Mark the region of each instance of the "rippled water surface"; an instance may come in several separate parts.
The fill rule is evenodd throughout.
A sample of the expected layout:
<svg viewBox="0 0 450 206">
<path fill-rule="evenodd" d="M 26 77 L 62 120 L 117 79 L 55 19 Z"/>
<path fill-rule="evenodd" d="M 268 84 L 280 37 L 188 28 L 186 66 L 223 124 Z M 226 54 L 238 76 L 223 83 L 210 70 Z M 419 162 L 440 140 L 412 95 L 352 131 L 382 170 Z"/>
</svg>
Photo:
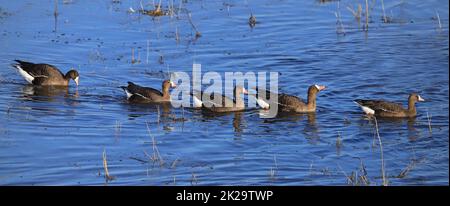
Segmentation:
<svg viewBox="0 0 450 206">
<path fill-rule="evenodd" d="M 366 119 L 352 100 L 356 98 L 385 99 L 406 104 L 409 92 L 418 92 L 426 101 L 417 104 L 418 116 L 414 119 L 397 120 L 379 119 L 378 124 L 387 178 L 390 185 L 449 185 L 449 136 L 448 1 L 403 1 L 399 0 L 385 1 L 385 12 L 391 23 L 383 23 L 380 0 L 372 6 L 368 33 L 363 31 L 365 16 L 360 24 L 346 7 L 356 8 L 358 1 L 348 0 L 323 3 L 319 1 L 269 0 L 256 1 L 210 0 L 162 1 L 164 10 L 173 1 L 175 14 L 158 17 L 130 13 L 130 6 L 137 12 L 141 7 L 139 1 L 101 1 L 67 0 L 57 2 L 58 14 L 55 19 L 53 0 L 25 1 L 0 0 L 0 185 L 105 185 L 102 154 L 105 150 L 110 175 L 116 177 L 108 185 L 345 185 L 353 174 L 360 177 L 364 166 L 370 185 L 382 185 L 381 154 L 374 123 Z M 261 119 L 256 109 L 238 113 L 210 116 L 196 110 L 146 105 L 131 105 L 126 102 L 125 95 L 118 87 L 129 81 L 159 89 L 168 71 L 191 71 L 193 62 L 202 64 L 202 70 L 223 73 L 229 71 L 280 71 L 280 91 L 305 98 L 308 85 L 319 83 L 328 87 L 318 95 L 316 114 L 283 116 L 272 119 Z M 16 59 L 53 64 L 65 72 L 74 66 L 80 73 L 80 87 L 72 86 L 67 90 L 47 90 L 30 87 L 10 65 Z M 163 162 L 152 161 L 149 157 L 154 154 L 153 138 Z M 188 17 L 189 12 L 201 36 L 197 39 Z M 251 12 L 258 22 L 253 29 L 247 24 Z M 145 9 L 153 8 L 151 1 L 142 1 Z M 341 15 L 342 28 L 334 13 Z"/>
</svg>

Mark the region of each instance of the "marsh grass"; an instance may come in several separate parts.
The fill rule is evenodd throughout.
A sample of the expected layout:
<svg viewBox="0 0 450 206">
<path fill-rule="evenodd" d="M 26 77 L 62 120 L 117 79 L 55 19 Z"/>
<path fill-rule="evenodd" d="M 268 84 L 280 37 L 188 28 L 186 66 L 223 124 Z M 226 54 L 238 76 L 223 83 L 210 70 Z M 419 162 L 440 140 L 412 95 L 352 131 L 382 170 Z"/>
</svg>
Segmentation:
<svg viewBox="0 0 450 206">
<path fill-rule="evenodd" d="M 346 7 L 348 11 L 349 10 L 351 12 L 355 19 L 357 19 L 358 23 L 360 21 L 362 14 L 362 8 L 361 4 L 358 4 L 356 12 L 352 7 L 348 6 Z"/>
<path fill-rule="evenodd" d="M 149 59 L 150 47 L 150 40 L 147 40 L 147 47 L 146 52 L 147 50 L 146 57 L 146 63 L 148 64 L 149 63 Z"/>
<path fill-rule="evenodd" d="M 384 24 L 385 23 L 387 23 L 387 19 L 385 11 L 384 2 L 384 0 L 381 0 L 382 10 L 383 16 L 382 16 Z"/>
<path fill-rule="evenodd" d="M 157 146 L 157 143 L 154 136 L 151 133 L 149 126 L 150 125 L 146 122 L 147 131 L 152 140 L 152 146 L 153 154 L 151 156 L 149 155 L 144 151 L 144 154 L 148 157 L 154 162 L 159 162 L 159 164 L 162 168 L 163 167 L 165 163 L 163 159 L 160 154 L 159 150 Z"/>
<path fill-rule="evenodd" d="M 188 13 L 188 19 L 192 27 L 196 33 L 195 36 L 195 38 L 197 38 L 201 37 L 201 34 L 195 25 L 192 20 L 192 16 L 191 13 Z"/>
<path fill-rule="evenodd" d="M 339 168 L 342 173 L 343 173 L 347 180 L 347 184 L 349 185 L 356 186 L 366 186 L 370 185 L 370 181 L 369 180 L 367 171 L 365 165 L 364 165 L 362 160 L 360 158 L 360 165 L 358 169 L 354 171 L 349 175 L 343 170 L 339 164 L 338 165 Z"/>
<path fill-rule="evenodd" d="M 176 158 L 172 163 L 170 167 L 170 169 L 175 169 L 179 161 L 180 161 L 179 158 Z"/>
<path fill-rule="evenodd" d="M 337 19 L 336 26 L 337 24 L 336 28 L 336 32 L 337 34 L 341 34 L 345 35 L 346 32 L 345 31 L 344 25 L 343 25 L 340 12 L 340 4 L 341 3 L 337 2 L 337 12 L 336 10 L 335 15 Z"/>
<path fill-rule="evenodd" d="M 164 12 L 162 9 L 161 4 L 162 4 L 162 0 L 160 0 L 157 6 L 154 2 L 153 0 L 153 3 L 154 9 L 150 10 L 146 10 L 143 5 L 142 2 L 143 1 L 140 1 L 140 5 L 141 9 L 139 11 L 141 14 L 150 16 L 155 17 L 164 16 L 168 14 L 168 12 Z"/>
<path fill-rule="evenodd" d="M 430 134 L 432 134 L 431 118 L 431 114 L 430 116 L 428 110 L 427 113 L 427 119 L 429 131 Z"/>
<path fill-rule="evenodd" d="M 416 161 L 415 160 L 411 160 L 410 162 L 405 169 L 404 169 L 399 173 L 400 174 L 395 177 L 397 178 L 402 178 L 406 177 L 409 172 L 415 167 L 416 163 Z"/>
<path fill-rule="evenodd" d="M 364 29 L 366 31 L 368 31 L 369 25 L 369 9 L 368 0 L 365 0 L 366 4 L 366 7 L 365 18 L 366 16 L 365 21 L 366 19 Z"/>
<path fill-rule="evenodd" d="M 343 145 L 341 136 L 339 130 L 338 133 L 336 141 L 336 146 L 337 148 L 341 148 L 342 146 Z"/>
<path fill-rule="evenodd" d="M 278 167 L 276 157 L 274 154 L 274 166 L 276 167 L 271 167 L 269 171 L 269 179 L 273 181 L 277 179 L 276 178 Z"/>
<path fill-rule="evenodd" d="M 437 10 L 435 10 L 436 15 L 438 22 L 439 29 L 442 29 L 442 26 L 439 14 Z"/>
<path fill-rule="evenodd" d="M 114 125 L 115 131 L 116 133 L 120 133 L 121 129 L 121 125 L 120 121 L 116 120 L 115 127 Z"/>
<path fill-rule="evenodd" d="M 140 53 L 138 49 L 137 54 L 138 52 L 137 59 L 135 56 L 135 50 L 133 46 L 131 53 L 131 64 L 136 64 L 141 63 L 140 57 Z"/>
<path fill-rule="evenodd" d="M 112 181 L 112 180 L 116 179 L 115 177 L 110 175 L 109 173 L 107 159 L 105 148 L 102 155 L 103 159 L 103 165 L 105 173 L 105 178 L 106 182 Z"/>
<path fill-rule="evenodd" d="M 180 41 L 179 32 L 178 31 L 178 27 L 176 27 L 175 30 L 175 38 L 177 45 Z"/>
<path fill-rule="evenodd" d="M 383 152 L 383 147 L 380 135 L 379 134 L 378 123 L 376 118 L 374 115 L 373 119 L 375 123 L 376 132 L 379 143 L 380 149 L 381 161 L 381 165 L 382 181 L 383 179 L 382 185 L 384 186 L 388 186 L 388 181 L 386 176 L 385 167 Z"/>
<path fill-rule="evenodd" d="M 192 171 L 191 181 L 191 185 L 197 185 L 198 184 L 198 180 L 197 175 L 193 172 Z"/>
<path fill-rule="evenodd" d="M 54 15 L 55 19 L 56 19 L 59 13 L 58 12 L 58 0 L 55 0 L 54 3 Z"/>
</svg>

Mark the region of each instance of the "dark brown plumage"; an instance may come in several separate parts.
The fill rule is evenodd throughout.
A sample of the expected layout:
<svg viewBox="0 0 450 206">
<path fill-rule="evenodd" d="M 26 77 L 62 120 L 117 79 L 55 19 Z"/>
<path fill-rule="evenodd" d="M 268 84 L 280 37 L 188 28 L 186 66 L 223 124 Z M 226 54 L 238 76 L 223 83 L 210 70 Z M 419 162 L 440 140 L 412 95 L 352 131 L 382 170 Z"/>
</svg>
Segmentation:
<svg viewBox="0 0 450 206">
<path fill-rule="evenodd" d="M 269 109 L 269 104 L 277 104 L 279 108 L 278 112 L 279 111 L 284 112 L 296 112 L 300 113 L 311 112 L 316 112 L 316 97 L 318 92 L 323 90 L 327 87 L 317 85 L 313 85 L 309 87 L 308 91 L 307 102 L 304 101 L 298 97 L 286 94 L 275 94 L 268 91 L 256 88 L 257 92 L 266 92 L 266 98 L 269 98 L 273 95 L 278 95 L 278 101 L 274 102 L 270 98 L 267 103 L 264 99 L 260 98 L 261 95 L 256 95 L 257 99 L 257 103 L 264 109 Z"/>
<path fill-rule="evenodd" d="M 127 99 L 129 102 L 140 103 L 150 103 L 169 102 L 172 100 L 171 99 L 169 91 L 170 88 L 175 88 L 176 86 L 177 85 L 169 80 L 165 80 L 162 84 L 162 92 L 153 88 L 147 87 L 143 87 L 133 83 L 134 82 L 128 82 L 128 86 L 122 86 L 121 88 L 125 91 L 127 95 Z"/>
<path fill-rule="evenodd" d="M 390 102 L 382 100 L 364 100 L 360 99 L 354 100 L 362 109 L 365 113 L 369 115 L 373 115 L 381 117 L 415 117 L 417 114 L 415 103 L 421 101 L 425 101 L 419 95 L 415 93 L 410 93 L 408 100 L 408 108 L 404 108 L 401 104 Z"/>
<path fill-rule="evenodd" d="M 75 70 L 70 70 L 64 75 L 59 69 L 52 65 L 46 64 L 36 64 L 19 60 L 14 60 L 18 63 L 11 65 L 16 68 L 19 72 L 25 79 L 29 83 L 34 85 L 51 86 L 68 86 L 70 79 L 73 79 L 78 86 L 79 82 L 79 73 Z"/>
</svg>

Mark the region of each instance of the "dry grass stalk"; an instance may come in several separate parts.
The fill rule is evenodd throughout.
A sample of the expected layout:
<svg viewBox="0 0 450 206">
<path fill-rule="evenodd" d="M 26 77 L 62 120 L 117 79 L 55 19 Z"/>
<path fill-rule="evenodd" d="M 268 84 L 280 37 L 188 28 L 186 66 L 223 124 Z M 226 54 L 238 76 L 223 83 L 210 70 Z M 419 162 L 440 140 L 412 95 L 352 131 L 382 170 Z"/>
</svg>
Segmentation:
<svg viewBox="0 0 450 206">
<path fill-rule="evenodd" d="M 177 14 L 177 18 L 181 17 L 180 16 L 180 12 L 182 8 L 182 6 L 183 0 L 180 0 L 180 2 Z"/>
<path fill-rule="evenodd" d="M 149 52 L 150 42 L 151 41 L 147 40 L 147 47 L 146 62 L 148 65 L 149 61 L 149 59 L 148 61 L 149 57 Z"/>
<path fill-rule="evenodd" d="M 156 141 L 154 137 L 151 133 L 150 129 L 147 122 L 146 121 L 147 130 L 152 139 L 152 143 L 153 155 L 152 154 L 151 158 L 153 161 L 157 161 L 159 162 L 161 167 L 164 165 L 164 162 L 161 156 L 158 148 L 157 145 Z M 146 155 L 148 155 L 147 153 Z"/>
<path fill-rule="evenodd" d="M 341 148 L 342 146 L 342 142 L 340 133 L 338 130 L 338 134 L 336 142 L 336 146 L 337 148 Z"/>
<path fill-rule="evenodd" d="M 344 34 L 345 36 L 345 30 L 341 19 L 340 10 L 340 4 L 341 3 L 337 2 L 337 12 L 335 12 L 335 17 L 336 15 L 337 20 L 336 24 L 338 25 L 336 29 L 336 33 L 339 34 Z"/>
<path fill-rule="evenodd" d="M 110 175 L 108 169 L 108 167 L 106 155 L 106 151 L 104 149 L 103 154 L 103 165 L 105 173 L 105 178 L 107 182 L 115 179 L 115 177 Z"/>
<path fill-rule="evenodd" d="M 269 172 L 269 176 L 271 180 L 275 180 L 276 178 L 276 173 L 278 169 L 276 157 L 274 154 L 274 160 L 275 168 L 271 167 Z"/>
<path fill-rule="evenodd" d="M 176 43 L 178 44 L 180 40 L 178 31 L 178 27 L 176 27 L 175 36 Z"/>
<path fill-rule="evenodd" d="M 437 19 L 439 24 L 439 28 L 442 29 L 442 26 L 439 14 L 437 10 L 436 11 Z"/>
<path fill-rule="evenodd" d="M 427 110 L 427 114 L 428 126 L 430 134 L 432 133 L 431 120 L 431 114 L 430 116 Z"/>
<path fill-rule="evenodd" d="M 191 181 L 191 185 L 194 185 L 194 182 L 196 186 L 198 184 L 198 180 L 196 174 L 194 173 L 192 173 Z"/>
<path fill-rule="evenodd" d="M 191 14 L 192 13 L 188 13 L 188 19 L 191 25 L 195 31 L 196 32 L 195 37 L 196 38 L 197 38 L 201 37 L 201 33 L 199 32 L 197 28 L 192 21 Z"/>
<path fill-rule="evenodd" d="M 348 6 L 346 7 L 359 22 L 360 18 L 361 20 L 362 8 L 361 4 L 358 4 L 358 7 L 356 12 L 352 7 Z"/>
<path fill-rule="evenodd" d="M 397 178 L 402 178 L 406 177 L 406 176 L 409 172 L 410 171 L 413 169 L 416 163 L 416 161 L 412 160 L 405 169 L 401 171 L 399 175 L 398 174 Z"/>
<path fill-rule="evenodd" d="M 180 161 L 178 157 L 177 159 L 175 159 L 172 163 L 170 167 L 170 169 L 172 169 L 176 168 L 177 163 Z"/>
<path fill-rule="evenodd" d="M 386 16 L 384 4 L 384 0 L 381 0 L 382 7 L 383 17 L 383 21 L 384 23 L 388 23 L 388 21 Z"/>
<path fill-rule="evenodd" d="M 134 53 L 134 48 L 132 48 L 131 61 L 131 62 L 133 65 L 136 61 L 134 57 L 135 56 Z"/>
<path fill-rule="evenodd" d="M 116 120 L 115 129 L 115 133 L 118 134 L 120 133 L 121 129 L 121 125 L 120 121 Z"/>
<path fill-rule="evenodd" d="M 58 0 L 55 0 L 54 3 L 54 16 L 56 19 L 59 13 L 58 12 Z"/>
<path fill-rule="evenodd" d="M 368 0 L 366 0 L 366 12 L 365 14 L 366 18 L 365 31 L 368 31 L 369 17 L 369 9 Z"/>
<path fill-rule="evenodd" d="M 381 169 L 383 182 L 382 185 L 384 186 L 388 186 L 388 182 L 386 177 L 384 161 L 383 152 L 383 148 L 381 138 L 379 134 L 378 124 L 377 121 L 376 117 L 373 117 L 373 118 L 375 122 L 376 132 L 378 139 L 380 147 L 381 159 Z"/>
</svg>

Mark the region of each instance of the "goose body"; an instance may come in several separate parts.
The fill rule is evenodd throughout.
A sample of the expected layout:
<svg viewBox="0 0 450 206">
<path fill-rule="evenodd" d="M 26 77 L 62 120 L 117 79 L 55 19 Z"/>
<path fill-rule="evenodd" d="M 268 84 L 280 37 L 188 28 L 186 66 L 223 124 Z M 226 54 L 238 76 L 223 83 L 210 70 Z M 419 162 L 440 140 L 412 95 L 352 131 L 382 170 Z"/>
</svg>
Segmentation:
<svg viewBox="0 0 450 206">
<path fill-rule="evenodd" d="M 201 108 L 202 110 L 219 113 L 226 112 L 232 112 L 241 111 L 245 110 L 245 104 L 240 94 L 248 94 L 247 90 L 241 86 L 237 86 L 234 90 L 234 100 L 224 95 L 220 96 L 213 93 L 209 94 L 205 94 L 202 92 L 197 92 L 194 94 L 190 94 L 193 98 L 193 106 L 197 108 Z M 203 95 L 208 95 L 210 100 L 202 99 Z"/>
<path fill-rule="evenodd" d="M 123 86 L 121 87 L 125 92 L 127 96 L 127 100 L 130 102 L 137 103 L 153 103 L 170 102 L 171 100 L 170 96 L 169 89 L 172 88 L 176 87 L 175 83 L 172 82 L 168 80 L 164 80 L 162 84 L 162 92 L 156 89 L 149 87 L 145 87 L 135 84 L 132 82 L 128 82 L 128 86 Z"/>
<path fill-rule="evenodd" d="M 48 64 L 36 64 L 19 60 L 15 60 L 18 64 L 12 64 L 13 67 L 16 68 L 19 73 L 29 83 L 34 85 L 49 86 L 68 86 L 70 79 L 73 79 L 78 86 L 79 82 L 79 73 L 75 70 L 71 70 L 64 75 L 58 68 L 52 65 Z"/>
<path fill-rule="evenodd" d="M 416 110 L 415 103 L 421 101 L 425 101 L 417 93 L 413 93 L 409 95 L 408 102 L 408 108 L 404 108 L 401 104 L 390 102 L 382 100 L 371 100 L 357 99 L 353 101 L 359 106 L 360 106 L 364 113 L 368 115 L 372 115 L 382 117 L 415 117 L 417 114 Z"/>
<path fill-rule="evenodd" d="M 278 102 L 271 102 L 271 100 L 266 100 L 257 96 L 255 96 L 258 104 L 261 108 L 265 109 L 269 109 L 270 103 L 277 103 L 280 112 L 294 112 L 299 113 L 316 112 L 316 97 L 318 92 L 323 90 L 327 87 L 318 85 L 311 85 L 308 90 L 308 97 L 307 102 L 296 96 L 285 94 L 284 93 L 278 94 L 272 93 L 268 91 L 256 88 L 257 92 L 266 92 L 266 98 L 270 97 L 274 95 L 278 95 Z"/>
</svg>

